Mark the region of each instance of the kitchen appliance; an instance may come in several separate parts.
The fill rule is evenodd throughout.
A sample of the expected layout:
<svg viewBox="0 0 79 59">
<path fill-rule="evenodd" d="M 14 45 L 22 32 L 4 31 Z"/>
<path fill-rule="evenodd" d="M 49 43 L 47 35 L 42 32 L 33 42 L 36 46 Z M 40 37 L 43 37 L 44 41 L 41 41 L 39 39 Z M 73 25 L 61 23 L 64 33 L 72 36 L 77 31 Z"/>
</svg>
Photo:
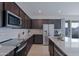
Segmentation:
<svg viewBox="0 0 79 59">
<path fill-rule="evenodd" d="M 8 46 L 15 46 L 16 47 L 14 51 L 14 56 L 21 56 L 25 54 L 20 53 L 26 48 L 27 42 L 26 41 L 14 39 L 11 39 L 11 40 L 1 43 L 1 45 Z"/>
<path fill-rule="evenodd" d="M 48 36 L 49 36 L 53 37 L 54 35 L 54 24 L 43 24 L 43 45 L 48 45 L 49 43 L 49 41 Z"/>
<path fill-rule="evenodd" d="M 2 26 L 5 27 L 17 28 L 21 28 L 22 22 L 20 17 L 9 11 L 3 11 L 3 22 Z"/>
</svg>

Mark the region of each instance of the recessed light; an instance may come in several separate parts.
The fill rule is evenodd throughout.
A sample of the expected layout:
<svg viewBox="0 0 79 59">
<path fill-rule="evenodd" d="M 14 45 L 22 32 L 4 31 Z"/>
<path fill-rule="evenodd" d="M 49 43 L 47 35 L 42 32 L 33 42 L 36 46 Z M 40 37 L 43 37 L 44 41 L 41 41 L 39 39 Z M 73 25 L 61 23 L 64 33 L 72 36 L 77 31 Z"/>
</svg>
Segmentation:
<svg viewBox="0 0 79 59">
<path fill-rule="evenodd" d="M 61 10 L 58 10 L 59 15 L 61 12 Z"/>
<path fill-rule="evenodd" d="M 42 13 L 42 11 L 40 10 L 38 10 L 38 13 Z"/>
</svg>

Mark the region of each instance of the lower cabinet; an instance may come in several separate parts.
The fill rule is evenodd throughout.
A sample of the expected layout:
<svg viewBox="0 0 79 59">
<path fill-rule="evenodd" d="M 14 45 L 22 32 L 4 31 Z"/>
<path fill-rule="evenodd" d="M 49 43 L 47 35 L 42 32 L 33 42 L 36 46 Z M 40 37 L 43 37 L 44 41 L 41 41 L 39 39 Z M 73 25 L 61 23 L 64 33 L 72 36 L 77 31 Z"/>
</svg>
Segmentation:
<svg viewBox="0 0 79 59">
<path fill-rule="evenodd" d="M 36 35 L 33 35 L 33 43 L 36 44 L 43 44 L 43 35 L 38 35 L 40 34 Z"/>
<path fill-rule="evenodd" d="M 57 49 L 55 45 L 54 47 L 54 56 L 65 56 L 58 48 Z"/>
<path fill-rule="evenodd" d="M 49 42 L 49 48 L 50 56 L 54 56 L 54 47 L 53 49 L 54 45 L 53 43 L 50 39 Z"/>
<path fill-rule="evenodd" d="M 49 48 L 50 56 L 67 56 L 60 48 L 59 50 L 59 46 L 58 48 L 54 43 L 55 42 L 52 42 L 49 38 Z"/>
<path fill-rule="evenodd" d="M 27 40 L 26 51 L 26 56 L 30 50 L 31 47 L 33 43 L 33 36 L 31 37 Z"/>
<path fill-rule="evenodd" d="M 17 56 L 26 56 L 26 45 L 21 51 L 17 52 Z"/>
<path fill-rule="evenodd" d="M 28 53 L 32 45 L 33 41 L 33 36 L 29 38 L 28 38 L 25 43 L 22 47 L 23 48 L 19 50 L 20 49 L 17 48 L 15 49 L 16 52 L 15 52 L 15 56 L 27 56 Z M 17 50 L 18 49 L 18 51 L 16 51 Z"/>
<path fill-rule="evenodd" d="M 30 49 L 32 46 L 32 44 L 43 44 L 43 36 L 41 35 L 34 35 L 29 38 L 23 43 L 22 44 L 21 48 L 17 47 L 12 51 L 8 54 L 5 56 L 27 56 L 29 51 L 30 51 Z M 51 47 L 52 47 L 52 46 L 51 45 Z M 51 49 L 51 51 L 52 51 L 52 50 Z M 52 54 L 51 53 L 51 55 L 52 55 Z"/>
</svg>

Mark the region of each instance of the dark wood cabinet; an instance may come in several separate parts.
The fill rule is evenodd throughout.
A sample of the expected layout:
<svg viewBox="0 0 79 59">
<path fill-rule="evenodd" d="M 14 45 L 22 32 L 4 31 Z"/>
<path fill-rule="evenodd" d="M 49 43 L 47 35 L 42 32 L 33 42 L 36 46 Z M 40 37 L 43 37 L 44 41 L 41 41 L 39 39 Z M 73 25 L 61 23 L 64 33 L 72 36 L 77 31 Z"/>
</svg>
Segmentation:
<svg viewBox="0 0 79 59">
<path fill-rule="evenodd" d="M 32 20 L 32 28 L 35 29 L 42 29 L 43 22 L 42 21 L 42 20 L 41 20 L 36 19 Z"/>
<path fill-rule="evenodd" d="M 54 43 L 49 39 L 49 48 L 50 56 L 54 56 L 54 49 L 53 46 L 54 48 Z"/>
<path fill-rule="evenodd" d="M 27 56 L 28 52 L 29 52 L 33 42 L 33 36 L 29 38 L 25 41 L 25 44 L 22 46 L 23 47 L 21 51 L 19 51 L 19 52 L 15 53 L 15 56 Z M 16 51 L 16 48 L 15 51 Z M 24 47 L 23 46 L 24 46 Z"/>
<path fill-rule="evenodd" d="M 25 21 L 26 21 L 25 17 L 25 13 L 21 10 L 20 11 L 20 15 L 22 22 L 22 28 L 24 28 L 28 25 L 25 25 Z M 26 22 L 26 24 L 27 24 L 27 23 Z"/>
<path fill-rule="evenodd" d="M 31 29 L 32 27 L 32 23 L 31 19 L 29 20 L 28 21 L 28 29 Z"/>
<path fill-rule="evenodd" d="M 29 29 L 31 28 L 31 20 L 26 14 L 25 16 L 25 27 Z"/>
<path fill-rule="evenodd" d="M 16 54 L 18 56 L 26 56 L 26 45 L 23 49 Z"/>
<path fill-rule="evenodd" d="M 60 29 L 61 27 L 61 19 L 33 19 L 32 22 L 32 28 L 35 29 L 42 29 L 43 28 L 43 24 L 54 24 L 54 28 L 56 29 Z"/>
<path fill-rule="evenodd" d="M 57 29 L 61 29 L 61 19 L 49 19 L 48 22 L 48 24 L 54 24 L 54 28 Z"/>
<path fill-rule="evenodd" d="M 27 28 L 27 29 L 31 28 L 31 20 L 29 16 L 18 6 L 15 2 L 3 2 L 3 10 L 7 10 L 11 12 L 20 17 L 21 17 L 22 23 L 22 28 Z"/>
<path fill-rule="evenodd" d="M 60 49 L 58 49 L 60 48 L 56 46 L 56 44 L 49 39 L 49 50 L 50 56 L 68 56 Z"/>
<path fill-rule="evenodd" d="M 17 15 L 18 16 L 19 16 L 20 8 L 15 4 L 17 3 L 11 2 L 5 2 L 4 5 L 4 10 L 8 10 L 13 13 Z"/>
<path fill-rule="evenodd" d="M 54 47 L 54 56 L 67 56 L 55 43 L 53 49 Z"/>
<path fill-rule="evenodd" d="M 33 36 L 31 37 L 27 40 L 26 51 L 26 56 L 30 50 L 31 47 L 33 42 Z"/>
<path fill-rule="evenodd" d="M 22 19 L 22 27 L 25 28 L 30 29 L 31 27 L 31 20 L 21 9 L 20 12 L 20 16 Z"/>
<path fill-rule="evenodd" d="M 36 44 L 43 44 L 43 35 L 34 35 L 33 38 L 33 43 Z"/>
</svg>

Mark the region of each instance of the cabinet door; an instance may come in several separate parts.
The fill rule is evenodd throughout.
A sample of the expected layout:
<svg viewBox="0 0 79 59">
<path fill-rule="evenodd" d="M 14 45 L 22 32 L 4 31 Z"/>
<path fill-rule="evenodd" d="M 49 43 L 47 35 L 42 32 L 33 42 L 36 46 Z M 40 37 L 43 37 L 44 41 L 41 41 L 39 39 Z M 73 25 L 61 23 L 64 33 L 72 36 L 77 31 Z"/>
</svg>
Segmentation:
<svg viewBox="0 0 79 59">
<path fill-rule="evenodd" d="M 54 56 L 54 44 L 49 38 L 49 50 L 50 56 Z"/>
<path fill-rule="evenodd" d="M 35 44 L 43 44 L 43 35 L 34 35 L 33 42 Z"/>
<path fill-rule="evenodd" d="M 25 26 L 25 15 L 23 11 L 21 9 L 20 11 L 20 15 L 22 22 L 22 28 L 25 28 L 26 24 Z"/>
<path fill-rule="evenodd" d="M 32 24 L 31 21 L 31 19 L 28 19 L 28 29 L 30 29 Z"/>
<path fill-rule="evenodd" d="M 54 46 L 54 56 L 68 56 L 60 49 L 58 49 L 60 48 L 55 45 Z"/>
<path fill-rule="evenodd" d="M 44 20 L 40 20 L 37 19 L 33 20 L 32 21 L 32 28 L 35 29 L 42 29 L 43 21 Z"/>
<path fill-rule="evenodd" d="M 26 56 L 30 50 L 31 47 L 33 42 L 33 36 L 31 37 L 27 40 L 26 52 Z"/>
<path fill-rule="evenodd" d="M 32 29 L 38 29 L 39 28 L 37 20 L 32 20 Z"/>
<path fill-rule="evenodd" d="M 18 56 L 26 56 L 26 45 L 23 49 L 16 54 Z"/>
<path fill-rule="evenodd" d="M 4 2 L 4 6 L 5 10 L 6 10 L 10 11 L 18 16 L 19 16 L 20 10 L 20 8 L 15 4 L 17 3 L 9 2 Z"/>
<path fill-rule="evenodd" d="M 30 19 L 26 14 L 25 17 L 25 27 L 29 29 L 30 29 L 30 24 L 31 26 Z"/>
<path fill-rule="evenodd" d="M 55 28 L 54 26 L 55 29 L 60 29 L 61 27 L 61 19 L 49 19 L 48 23 L 50 24 L 54 24 Z"/>
</svg>

